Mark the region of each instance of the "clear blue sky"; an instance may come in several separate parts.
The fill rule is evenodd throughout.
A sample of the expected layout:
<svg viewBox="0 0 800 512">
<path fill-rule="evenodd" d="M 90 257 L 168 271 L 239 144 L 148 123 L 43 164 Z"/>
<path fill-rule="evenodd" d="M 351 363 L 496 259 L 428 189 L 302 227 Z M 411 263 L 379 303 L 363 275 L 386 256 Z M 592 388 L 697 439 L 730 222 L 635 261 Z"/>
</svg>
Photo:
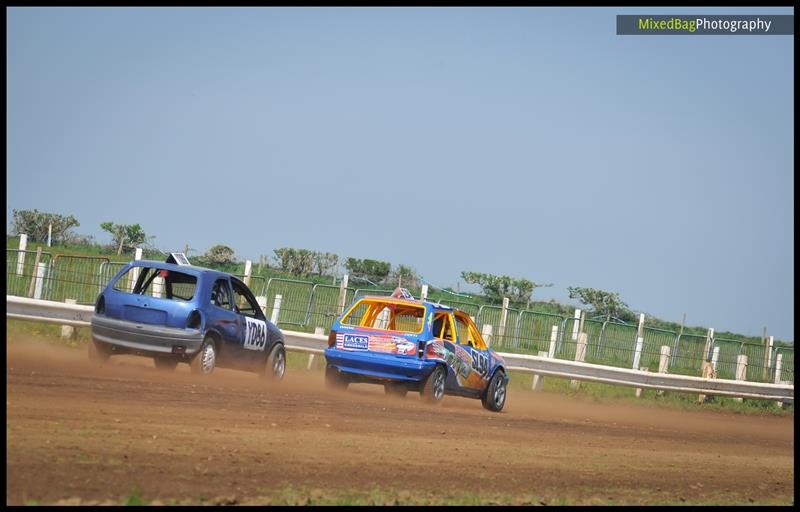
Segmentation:
<svg viewBox="0 0 800 512">
<path fill-rule="evenodd" d="M 615 14 L 717 13 L 793 14 L 793 9 L 307 8 L 9 8 L 7 18 L 7 218 L 15 208 L 76 215 L 82 225 L 76 231 L 110 242 L 100 222 L 140 223 L 161 250 L 182 250 L 185 243 L 201 252 L 218 243 L 230 245 L 241 259 L 253 259 L 285 245 L 411 265 L 435 286 L 456 286 L 463 270 L 504 274 L 556 285 L 536 291 L 535 298 L 568 302 L 567 286 L 585 286 L 615 291 L 634 309 L 677 322 L 685 312 L 688 323 L 759 336 L 764 325 L 779 339 L 794 339 L 793 36 L 616 36 Z"/>
</svg>

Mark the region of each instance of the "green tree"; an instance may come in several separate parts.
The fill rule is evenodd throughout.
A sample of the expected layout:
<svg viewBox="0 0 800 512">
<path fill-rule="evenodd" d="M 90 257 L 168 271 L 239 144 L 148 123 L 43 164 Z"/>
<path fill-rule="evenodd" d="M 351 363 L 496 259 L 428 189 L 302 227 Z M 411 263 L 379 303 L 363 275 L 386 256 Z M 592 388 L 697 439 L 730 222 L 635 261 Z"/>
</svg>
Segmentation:
<svg viewBox="0 0 800 512">
<path fill-rule="evenodd" d="M 374 283 L 379 284 L 386 279 L 390 272 L 391 266 L 390 262 L 368 259 L 358 259 L 350 257 L 346 261 L 345 265 L 351 275 L 363 278 Z"/>
<path fill-rule="evenodd" d="M 514 278 L 504 275 L 500 276 L 486 273 L 472 272 L 463 271 L 461 274 L 462 279 L 469 284 L 476 284 L 480 286 L 485 296 L 490 299 L 496 302 L 502 301 L 503 297 L 508 297 L 510 302 L 517 304 L 524 304 L 527 306 L 531 301 L 533 292 L 536 288 L 553 286 L 552 283 L 544 284 L 536 283 L 527 279 L 521 278 Z"/>
<path fill-rule="evenodd" d="M 308 276 L 314 272 L 314 263 L 313 252 L 309 250 L 284 247 L 273 250 L 275 262 L 278 268 L 283 271 L 297 277 Z"/>
<path fill-rule="evenodd" d="M 236 261 L 233 249 L 225 245 L 217 244 L 208 249 L 203 255 L 197 258 L 198 262 L 201 266 L 216 266 L 227 265 L 235 263 Z"/>
<path fill-rule="evenodd" d="M 66 216 L 54 213 L 42 212 L 35 210 L 12 210 L 12 235 L 27 234 L 30 241 L 45 242 L 47 241 L 49 227 L 52 225 L 52 243 L 57 244 L 65 241 L 73 235 L 68 231 L 72 228 L 79 226 L 78 220 L 72 215 Z"/>
<path fill-rule="evenodd" d="M 132 250 L 141 245 L 147 242 L 148 238 L 154 237 L 148 237 L 139 224 L 126 225 L 120 224 L 116 224 L 112 222 L 103 222 L 100 227 L 111 234 L 114 245 L 118 247 L 117 254 L 121 254 L 125 250 Z"/>
<path fill-rule="evenodd" d="M 408 289 L 415 289 L 420 288 L 420 280 L 416 271 L 411 267 L 400 264 L 392 271 L 390 279 L 398 285 Z"/>
<path fill-rule="evenodd" d="M 568 287 L 569 298 L 578 299 L 583 304 L 591 307 L 597 314 L 606 316 L 606 320 L 610 320 L 613 317 L 623 319 L 631 319 L 632 313 L 625 302 L 621 300 L 618 293 L 602 290 L 584 287 Z"/>
<path fill-rule="evenodd" d="M 324 252 L 314 251 L 312 254 L 312 263 L 316 273 L 320 276 L 329 275 L 337 266 L 339 262 L 339 257 L 337 254 Z"/>
</svg>

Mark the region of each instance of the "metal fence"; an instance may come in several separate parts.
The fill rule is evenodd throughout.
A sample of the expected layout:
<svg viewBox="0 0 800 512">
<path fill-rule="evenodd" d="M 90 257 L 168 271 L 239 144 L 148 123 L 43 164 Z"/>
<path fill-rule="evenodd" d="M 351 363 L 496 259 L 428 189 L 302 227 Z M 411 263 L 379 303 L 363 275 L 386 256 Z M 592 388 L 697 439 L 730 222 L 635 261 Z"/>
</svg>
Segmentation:
<svg viewBox="0 0 800 512">
<path fill-rule="evenodd" d="M 669 373 L 701 376 L 702 361 L 717 349 L 715 364 L 719 378 L 735 379 L 738 357 L 747 356 L 746 380 L 760 382 L 794 382 L 794 352 L 792 348 L 780 346 L 768 351 L 764 345 L 722 338 L 710 340 L 705 335 L 683 334 L 644 326 L 638 366 L 658 371 L 662 345 L 670 347 Z M 55 301 L 74 300 L 81 304 L 93 304 L 101 290 L 126 262 L 113 262 L 105 257 L 56 255 L 43 251 L 37 256 L 37 252 L 7 249 L 7 294 Z M 540 352 L 552 352 L 554 358 L 574 360 L 578 348 L 580 320 L 573 317 L 490 305 L 443 299 L 438 303 L 458 308 L 472 316 L 481 331 L 491 326 L 490 346 L 499 350 L 536 355 Z M 342 310 L 363 295 L 389 296 L 393 290 L 374 288 L 344 289 L 344 303 L 340 303 L 340 287 L 290 279 L 250 276 L 250 287 L 254 294 L 266 298 L 265 314 L 280 326 L 309 332 L 321 327 L 325 333 Z M 584 319 L 583 326 L 586 342 L 584 362 L 630 368 L 636 359 L 638 326 L 619 322 Z"/>
</svg>

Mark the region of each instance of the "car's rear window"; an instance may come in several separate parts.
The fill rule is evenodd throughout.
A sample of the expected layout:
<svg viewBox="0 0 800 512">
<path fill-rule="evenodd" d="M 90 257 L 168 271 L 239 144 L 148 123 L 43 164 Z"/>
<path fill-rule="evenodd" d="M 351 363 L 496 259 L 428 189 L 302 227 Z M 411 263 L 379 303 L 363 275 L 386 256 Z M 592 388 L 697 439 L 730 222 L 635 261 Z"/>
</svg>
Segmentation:
<svg viewBox="0 0 800 512">
<path fill-rule="evenodd" d="M 197 285 L 197 278 L 192 275 L 177 271 L 154 267 L 131 267 L 117 279 L 113 286 L 114 290 L 141 295 L 146 295 L 180 301 L 188 301 L 192 299 L 195 293 Z"/>
<path fill-rule="evenodd" d="M 340 323 L 343 325 L 365 327 L 381 330 L 392 331 L 399 331 L 411 333 L 418 333 L 422 331 L 425 312 L 424 306 L 420 305 L 398 303 L 376 299 L 363 299 L 354 305 L 343 317 Z"/>
</svg>

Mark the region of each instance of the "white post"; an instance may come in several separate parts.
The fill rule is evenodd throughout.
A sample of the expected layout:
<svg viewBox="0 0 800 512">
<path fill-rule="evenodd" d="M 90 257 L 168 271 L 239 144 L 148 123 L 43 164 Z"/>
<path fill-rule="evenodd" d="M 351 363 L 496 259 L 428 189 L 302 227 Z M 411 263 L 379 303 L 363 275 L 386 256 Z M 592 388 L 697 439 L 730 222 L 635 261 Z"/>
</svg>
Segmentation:
<svg viewBox="0 0 800 512">
<path fill-rule="evenodd" d="M 137 261 L 142 259 L 142 249 L 141 247 L 137 247 L 135 250 L 135 260 L 137 260 Z"/>
<path fill-rule="evenodd" d="M 484 324 L 482 328 L 481 334 L 487 346 L 491 345 L 492 341 L 493 333 L 492 335 L 493 328 L 491 324 Z"/>
<path fill-rule="evenodd" d="M 772 353 L 774 338 L 774 336 L 769 336 L 767 346 L 766 348 L 767 352 L 767 368 L 770 368 L 772 365 Z"/>
<path fill-rule="evenodd" d="M 587 339 L 587 333 L 579 333 L 576 345 L 576 352 L 574 360 L 578 362 L 584 362 L 586 353 Z M 577 380 L 573 379 L 571 381 L 571 386 L 573 389 L 577 389 L 581 383 Z"/>
<path fill-rule="evenodd" d="M 532 389 L 534 391 L 541 391 L 543 384 L 544 376 L 537 374 L 533 374 Z M 548 353 L 545 351 L 539 351 L 538 354 L 539 357 L 548 357 Z"/>
<path fill-rule="evenodd" d="M 572 340 L 577 340 L 578 336 L 579 325 L 579 321 L 581 317 L 581 310 L 576 308 L 574 312 L 574 318 L 572 334 Z"/>
<path fill-rule="evenodd" d="M 775 365 L 775 369 L 774 384 L 780 384 L 782 375 L 781 376 L 782 370 L 782 358 L 783 354 L 778 353 L 776 359 Z M 777 407 L 782 408 L 783 406 L 783 401 L 776 401 Z M 770 342 L 772 342 L 772 335 L 770 338 Z"/>
<path fill-rule="evenodd" d="M 551 334 L 549 348 L 547 357 L 554 358 L 555 355 L 556 345 L 558 337 L 559 326 L 554 324 L 551 328 Z"/>
<path fill-rule="evenodd" d="M 706 361 L 708 359 L 708 355 L 710 348 L 713 344 L 714 340 L 714 328 L 709 328 L 707 334 L 704 350 L 703 357 L 703 361 Z"/>
<path fill-rule="evenodd" d="M 427 284 L 423 284 L 422 286 L 420 299 L 422 300 L 420 301 L 424 301 L 427 299 L 428 291 L 429 288 Z"/>
<path fill-rule="evenodd" d="M 746 380 L 748 356 L 742 354 L 737 356 L 737 364 L 736 369 L 735 380 L 740 381 Z M 734 401 L 741 402 L 743 401 L 742 397 L 734 397 Z"/>
<path fill-rule="evenodd" d="M 636 341 L 634 353 L 634 358 L 632 368 L 635 369 L 639 366 L 643 344 L 643 336 L 638 336 Z"/>
<path fill-rule="evenodd" d="M 74 335 L 75 331 L 74 327 L 69 325 L 61 325 L 61 339 L 72 339 Z M 76 304 L 76 299 L 65 299 L 65 303 L 70 304 Z"/>
<path fill-rule="evenodd" d="M 670 358 L 670 347 L 667 345 L 662 345 L 660 349 L 660 354 L 659 367 L 658 372 L 664 374 L 668 373 L 668 369 Z M 664 390 L 658 390 L 657 393 L 658 396 L 662 396 L 664 394 Z"/>
<path fill-rule="evenodd" d="M 640 398 L 642 394 L 643 388 L 636 388 L 635 392 L 635 396 L 638 398 Z M 641 366 L 640 371 L 648 372 L 650 368 L 646 367 L 642 367 Z"/>
<path fill-rule="evenodd" d="M 315 354 L 311 353 L 309 356 L 307 366 L 307 370 L 311 370 L 313 366 L 315 358 Z M 324 328 L 317 326 L 315 329 L 314 334 L 317 335 L 324 335 Z"/>
<path fill-rule="evenodd" d="M 37 264 L 36 275 L 35 280 L 34 299 L 41 299 L 43 284 L 47 266 L 45 263 L 41 262 Z"/>
<path fill-rule="evenodd" d="M 252 268 L 252 264 L 251 260 L 246 260 L 245 263 L 244 277 L 243 281 L 245 285 L 249 287 L 250 285 L 251 276 Z"/>
<path fill-rule="evenodd" d="M 164 278 L 158 276 L 153 279 L 152 286 L 152 296 L 158 298 L 162 297 L 162 293 L 164 286 Z"/>
<path fill-rule="evenodd" d="M 282 294 L 276 294 L 270 321 L 277 326 L 281 306 L 282 298 Z"/>
<path fill-rule="evenodd" d="M 17 275 L 23 275 L 25 257 L 25 253 L 27 246 L 27 234 L 20 234 L 19 249 L 17 263 Z"/>
<path fill-rule="evenodd" d="M 267 298 L 264 296 L 258 296 L 257 295 L 256 300 L 263 313 L 266 315 L 267 303 Z"/>
<path fill-rule="evenodd" d="M 506 297 L 504 297 L 502 303 L 502 307 L 500 323 L 498 327 L 498 337 L 500 342 L 504 343 L 504 339 L 509 303 L 509 299 Z"/>
<path fill-rule="evenodd" d="M 52 224 L 51 222 L 48 226 L 48 237 L 47 246 L 50 247 L 51 247 L 52 232 Z"/>
<path fill-rule="evenodd" d="M 720 348 L 719 346 L 715 346 L 713 349 L 712 359 L 711 362 L 712 368 L 715 374 L 717 373 L 717 363 L 719 358 Z"/>
<path fill-rule="evenodd" d="M 129 282 L 129 291 L 133 291 L 135 285 L 138 279 L 140 271 L 140 267 L 136 267 L 131 269 L 130 273 Z M 135 250 L 135 255 L 134 259 L 138 261 L 142 259 L 142 249 L 138 247 Z"/>
<path fill-rule="evenodd" d="M 346 296 L 346 292 L 348 284 L 348 279 L 349 275 L 345 274 L 340 284 L 340 287 L 338 301 L 338 314 L 341 315 L 344 311 Z"/>
</svg>

